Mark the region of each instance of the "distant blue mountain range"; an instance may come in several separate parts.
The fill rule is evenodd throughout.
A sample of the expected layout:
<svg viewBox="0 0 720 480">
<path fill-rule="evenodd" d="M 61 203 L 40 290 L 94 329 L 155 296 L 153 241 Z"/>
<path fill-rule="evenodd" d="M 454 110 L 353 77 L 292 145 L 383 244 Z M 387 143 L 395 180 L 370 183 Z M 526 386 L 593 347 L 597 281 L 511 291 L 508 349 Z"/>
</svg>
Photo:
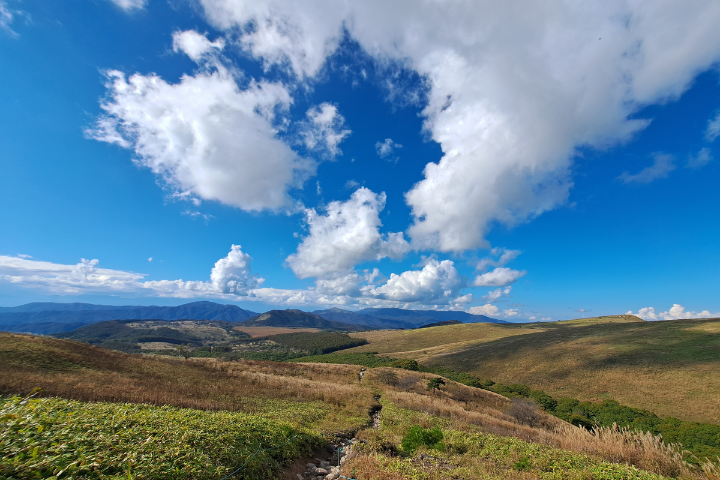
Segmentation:
<svg viewBox="0 0 720 480">
<path fill-rule="evenodd" d="M 259 313 L 245 310 L 237 306 L 204 301 L 200 301 L 172 307 L 164 306 L 115 306 L 80 303 L 32 303 L 15 307 L 0 307 L 0 331 L 48 334 L 72 331 L 83 326 L 103 321 L 136 319 L 175 320 L 189 319 L 200 320 L 220 320 L 239 323 L 257 317 Z M 311 312 L 330 321 L 381 329 L 415 328 L 440 321 L 457 320 L 464 323 L 488 322 L 495 323 L 507 323 L 489 317 L 458 311 L 412 310 L 390 308 L 368 308 L 355 312 L 336 308 Z"/>
</svg>

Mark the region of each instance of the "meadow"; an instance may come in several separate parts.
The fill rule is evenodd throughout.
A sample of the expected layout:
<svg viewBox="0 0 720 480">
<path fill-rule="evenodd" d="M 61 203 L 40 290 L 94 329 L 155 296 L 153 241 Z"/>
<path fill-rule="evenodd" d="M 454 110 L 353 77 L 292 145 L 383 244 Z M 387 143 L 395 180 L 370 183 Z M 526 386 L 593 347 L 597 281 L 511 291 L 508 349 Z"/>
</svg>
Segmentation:
<svg viewBox="0 0 720 480">
<path fill-rule="evenodd" d="M 627 479 L 719 479 L 715 465 L 694 466 L 684 462 L 681 447 L 668 445 L 655 435 L 599 426 L 592 432 L 566 423 L 524 398 L 513 398 L 443 378 L 413 360 L 345 352 L 305 358 L 302 363 L 133 355 L 107 350 L 79 342 L 24 335 L 0 334 L 0 393 L 4 395 L 0 447 L 2 474 L 8 478 L 48 478 L 176 478 L 219 479 L 248 462 L 256 468 L 243 471 L 237 478 L 297 478 L 282 470 L 288 463 L 335 438 L 355 436 L 358 440 L 343 467 L 343 475 L 360 480 L 381 479 L 534 478 Z M 364 364 L 375 361 L 359 382 L 359 365 L 324 363 L 330 357 Z M 270 450 L 256 464 L 252 453 L 281 444 L 285 453 Z M 25 402 L 18 398 L 37 387 L 42 389 Z M 371 414 L 380 410 L 377 428 L 372 428 Z"/>
<path fill-rule="evenodd" d="M 474 324 L 455 325 L 417 330 L 365 332 L 351 335 L 367 339 L 370 344 L 352 349 L 347 352 L 378 352 L 391 357 L 413 359 L 427 366 L 442 367 L 507 384 L 524 384 L 558 398 L 569 398 L 597 402 L 610 399 L 635 408 L 649 410 L 663 417 L 671 416 L 682 420 L 720 424 L 720 335 L 720 319 L 712 319 L 647 322 L 631 316 L 616 316 L 559 322 L 516 325 Z"/>
</svg>

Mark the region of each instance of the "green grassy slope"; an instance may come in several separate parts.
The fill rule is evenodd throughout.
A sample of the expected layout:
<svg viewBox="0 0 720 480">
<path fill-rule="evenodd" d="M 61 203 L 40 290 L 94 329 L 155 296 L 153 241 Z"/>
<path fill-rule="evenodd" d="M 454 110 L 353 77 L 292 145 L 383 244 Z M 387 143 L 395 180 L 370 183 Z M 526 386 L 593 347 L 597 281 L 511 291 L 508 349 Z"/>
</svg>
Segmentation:
<svg viewBox="0 0 720 480">
<path fill-rule="evenodd" d="M 243 467 L 238 478 L 263 479 L 278 473 L 287 461 L 311 451 L 322 443 L 321 437 L 301 425 L 311 423 L 327 412 L 322 406 L 295 403 L 278 405 L 273 415 L 254 415 L 235 412 L 214 412 L 145 405 L 101 403 L 89 403 L 47 398 L 24 401 L 18 397 L 0 399 L 0 415 L 3 434 L 0 443 L 0 477 L 27 480 L 42 478 L 101 479 L 218 479 Z"/>
</svg>

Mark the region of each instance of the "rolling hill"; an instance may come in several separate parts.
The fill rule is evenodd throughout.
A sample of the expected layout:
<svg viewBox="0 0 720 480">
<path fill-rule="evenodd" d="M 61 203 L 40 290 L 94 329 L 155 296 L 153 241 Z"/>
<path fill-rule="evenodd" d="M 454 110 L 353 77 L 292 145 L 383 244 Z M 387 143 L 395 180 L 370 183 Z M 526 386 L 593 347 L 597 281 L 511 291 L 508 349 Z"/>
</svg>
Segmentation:
<svg viewBox="0 0 720 480">
<path fill-rule="evenodd" d="M 7 429 L 0 444 L 0 475 L 24 480 L 52 476 L 78 480 L 88 478 L 149 478 L 168 479 L 227 478 L 246 468 L 236 477 L 257 480 L 269 478 L 310 478 L 320 473 L 317 456 L 338 463 L 324 447 L 331 441 L 343 446 L 346 455 L 339 473 L 350 478 L 418 479 L 495 478 L 576 478 L 660 480 L 668 475 L 696 480 L 712 478 L 683 465 L 676 452 L 635 434 L 604 430 L 595 435 L 484 389 L 468 387 L 446 379 L 438 390 L 426 388 L 438 376 L 393 368 L 369 368 L 362 383 L 357 381 L 358 366 L 244 361 L 235 362 L 129 355 L 79 343 L 45 337 L 0 333 L 0 394 L 26 394 L 38 386 L 40 398 L 0 397 Z M 312 472 L 303 476 L 309 460 Z"/>
<path fill-rule="evenodd" d="M 111 320 L 88 325 L 69 332 L 54 334 L 56 338 L 82 341 L 96 345 L 127 352 L 143 350 L 162 350 L 185 344 L 196 346 L 224 344 L 231 342 L 251 338 L 247 334 L 234 329 L 235 323 L 213 320 L 176 320 L 172 321 L 160 320 Z"/>
<path fill-rule="evenodd" d="M 290 327 L 313 328 L 328 330 L 339 330 L 348 331 L 367 330 L 368 328 L 361 325 L 353 325 L 346 323 L 328 320 L 320 316 L 315 314 L 293 309 L 286 310 L 272 310 L 242 322 L 242 327 Z"/>
<path fill-rule="evenodd" d="M 612 399 L 633 407 L 647 409 L 660 415 L 716 424 L 720 423 L 720 326 L 720 319 L 705 319 L 646 322 L 634 316 L 610 316 L 560 322 L 504 325 L 488 324 L 464 324 L 415 330 L 366 332 L 361 335 L 370 343 L 349 351 L 374 351 L 397 358 L 412 358 L 426 365 L 448 368 L 505 383 L 521 383 L 544 391 L 557 398 L 569 397 L 592 401 Z"/>
</svg>

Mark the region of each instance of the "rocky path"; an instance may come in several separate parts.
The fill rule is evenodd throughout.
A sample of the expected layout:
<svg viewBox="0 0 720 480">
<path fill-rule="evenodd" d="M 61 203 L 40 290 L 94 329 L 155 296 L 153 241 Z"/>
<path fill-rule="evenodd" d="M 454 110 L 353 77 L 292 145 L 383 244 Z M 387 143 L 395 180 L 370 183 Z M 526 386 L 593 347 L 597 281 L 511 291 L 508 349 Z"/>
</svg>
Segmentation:
<svg viewBox="0 0 720 480">
<path fill-rule="evenodd" d="M 354 456 L 353 446 L 358 442 L 355 437 L 349 438 L 339 435 L 323 450 L 316 451 L 314 456 L 307 458 L 304 467 L 297 461 L 286 471 L 283 477 L 284 480 L 343 480 L 349 477 L 343 475 L 342 468 L 346 461 Z M 370 420 L 369 427 L 377 430 L 380 426 L 380 418 L 382 407 L 379 401 L 380 395 L 374 397 L 375 402 L 369 412 Z"/>
</svg>

